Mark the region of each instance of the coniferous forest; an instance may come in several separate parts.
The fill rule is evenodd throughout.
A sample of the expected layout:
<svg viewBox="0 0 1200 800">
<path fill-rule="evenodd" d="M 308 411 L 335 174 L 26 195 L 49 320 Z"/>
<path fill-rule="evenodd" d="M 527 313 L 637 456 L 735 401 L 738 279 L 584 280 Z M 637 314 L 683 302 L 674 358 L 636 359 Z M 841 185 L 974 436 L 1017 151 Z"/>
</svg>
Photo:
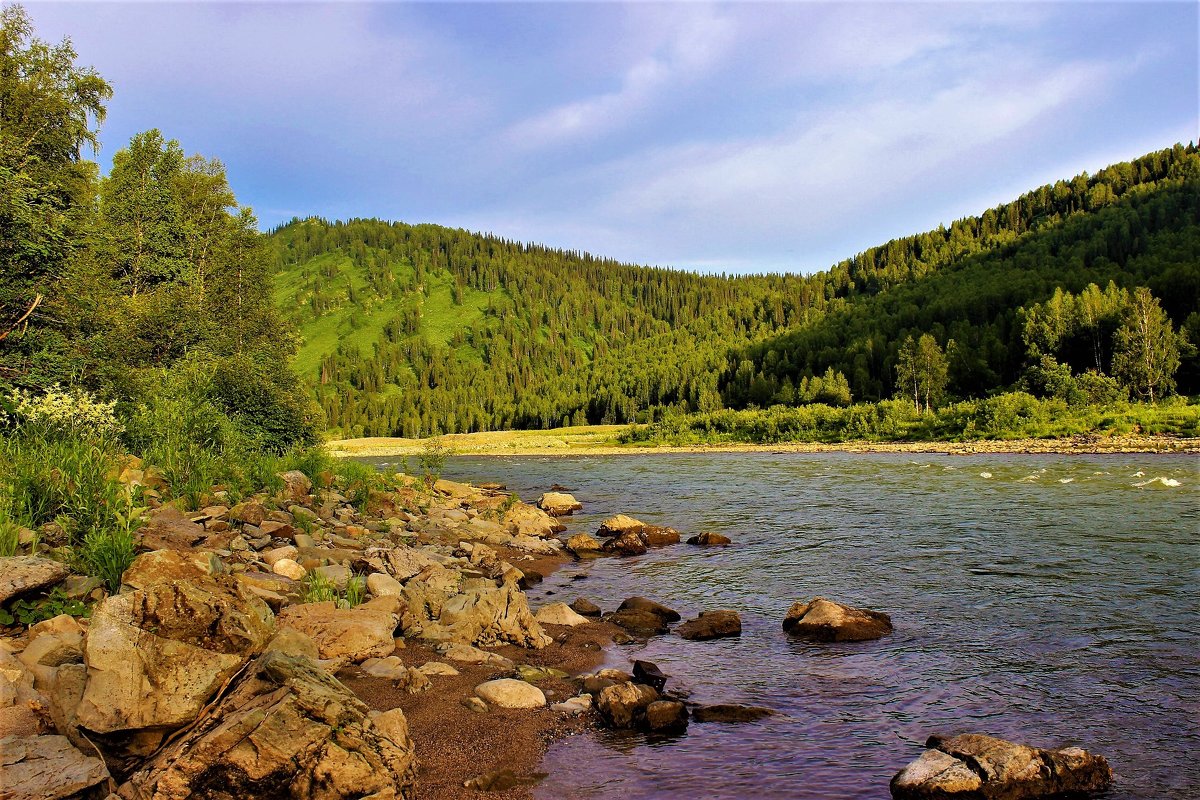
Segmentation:
<svg viewBox="0 0 1200 800">
<path fill-rule="evenodd" d="M 1180 145 L 1033 190 L 1015 200 L 950 225 L 874 247 L 814 275 L 717 276 L 632 266 L 574 251 L 556 250 L 443 227 L 368 220 L 295 220 L 270 234 L 278 257 L 275 299 L 304 340 L 295 363 L 302 380 L 311 383 L 331 429 L 346 436 L 435 434 L 590 423 L 652 422 L 683 413 L 818 404 L 835 407 L 900 397 L 921 408 L 1017 390 L 1078 405 L 1200 392 L 1200 366 L 1192 343 L 1200 340 L 1200 158 L 1195 145 Z M 1134 368 L 1133 350 L 1152 341 L 1166 351 L 1155 375 Z M 1130 322 L 1139 310 L 1159 326 L 1131 339 Z"/>
</svg>

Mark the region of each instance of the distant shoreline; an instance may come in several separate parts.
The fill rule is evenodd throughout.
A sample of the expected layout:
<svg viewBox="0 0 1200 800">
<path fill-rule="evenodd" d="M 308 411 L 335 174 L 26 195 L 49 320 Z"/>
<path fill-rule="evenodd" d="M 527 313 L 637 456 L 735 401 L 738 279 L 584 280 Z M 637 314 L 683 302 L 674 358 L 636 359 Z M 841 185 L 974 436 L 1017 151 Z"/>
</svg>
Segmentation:
<svg viewBox="0 0 1200 800">
<path fill-rule="evenodd" d="M 901 442 L 778 443 L 770 444 L 732 443 L 705 445 L 618 445 L 616 435 L 628 426 L 581 426 L 542 431 L 501 431 L 443 436 L 438 440 L 457 456 L 594 456 L 719 453 L 918 453 L 960 455 L 983 454 L 1098 454 L 1111 453 L 1200 454 L 1200 438 L 1132 435 L 1103 436 L 1088 435 L 1057 439 L 978 440 L 960 442 L 938 441 Z M 341 457 L 421 456 L 430 440 L 381 437 L 332 440 L 325 445 L 333 455 Z"/>
</svg>

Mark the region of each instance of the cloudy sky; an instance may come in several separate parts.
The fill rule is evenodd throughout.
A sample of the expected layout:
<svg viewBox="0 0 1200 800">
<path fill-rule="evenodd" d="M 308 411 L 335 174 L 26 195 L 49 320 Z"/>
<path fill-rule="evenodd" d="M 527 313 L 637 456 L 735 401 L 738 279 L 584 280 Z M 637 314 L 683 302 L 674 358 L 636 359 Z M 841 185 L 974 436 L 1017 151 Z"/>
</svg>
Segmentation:
<svg viewBox="0 0 1200 800">
<path fill-rule="evenodd" d="M 213 4 L 26 3 L 42 38 L 72 37 L 82 63 L 94 66 L 116 89 L 103 134 L 102 165 L 136 132 L 156 126 L 188 150 L 223 159 L 240 201 L 255 208 L 264 229 L 297 216 L 365 216 L 453 225 L 645 263 L 713 271 L 813 271 L 879 242 L 972 214 L 1034 186 L 1198 137 L 1200 3 L 739 3 Z"/>
</svg>

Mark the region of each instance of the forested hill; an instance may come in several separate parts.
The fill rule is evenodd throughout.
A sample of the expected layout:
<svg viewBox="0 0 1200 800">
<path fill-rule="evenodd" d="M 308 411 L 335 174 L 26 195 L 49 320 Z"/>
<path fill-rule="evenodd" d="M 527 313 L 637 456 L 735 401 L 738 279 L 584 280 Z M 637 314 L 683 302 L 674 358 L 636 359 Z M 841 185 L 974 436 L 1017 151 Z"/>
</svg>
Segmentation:
<svg viewBox="0 0 1200 800">
<path fill-rule="evenodd" d="M 631 266 L 577 252 L 550 249 L 442 227 L 363 220 L 333 223 L 299 219 L 272 233 L 279 258 L 276 300 L 299 327 L 304 341 L 295 363 L 303 378 L 312 382 L 332 429 L 350 435 L 409 435 L 647 419 L 669 408 L 687 411 L 761 404 L 877 400 L 895 393 L 897 352 L 907 337 L 931 334 L 943 348 L 952 340 L 947 391 L 951 396 L 979 396 L 1013 386 L 1028 365 L 1019 309 L 1049 300 L 1058 288 L 1078 293 L 1088 285 L 1148 286 L 1177 325 L 1200 335 L 1200 158 L 1194 145 L 1176 147 L 1037 189 L 975 217 L 873 248 L 818 274 L 726 277 Z M 1178 377 L 1182 391 L 1199 390 L 1195 361 L 1186 361 Z"/>
</svg>

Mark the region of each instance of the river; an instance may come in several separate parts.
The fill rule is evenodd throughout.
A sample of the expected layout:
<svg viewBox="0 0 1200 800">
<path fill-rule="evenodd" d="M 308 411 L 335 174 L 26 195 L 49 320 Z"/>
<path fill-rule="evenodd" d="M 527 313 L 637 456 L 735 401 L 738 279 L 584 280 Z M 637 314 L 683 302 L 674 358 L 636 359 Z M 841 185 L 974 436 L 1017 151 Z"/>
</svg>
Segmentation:
<svg viewBox="0 0 1200 800">
<path fill-rule="evenodd" d="M 661 739 L 603 732 L 558 741 L 546 755 L 547 778 L 534 792 L 541 800 L 689 798 L 887 798 L 890 777 L 919 753 L 931 733 L 982 732 L 1046 747 L 1078 744 L 1108 756 L 1118 776 L 1110 798 L 1190 799 L 1200 795 L 1200 465 L 1194 456 L 1109 455 L 1089 456 L 756 453 L 449 459 L 444 476 L 469 481 L 499 480 L 530 502 L 556 482 L 570 488 L 586 509 L 568 520 L 570 532 L 594 531 L 602 517 L 621 512 L 689 534 L 711 529 L 733 538 L 733 547 L 708 549 L 679 545 L 628 559 L 605 558 L 567 566 L 529 593 L 532 605 L 584 596 L 610 611 L 627 595 L 646 595 L 691 616 L 704 609 L 733 608 L 743 616 L 743 635 L 736 639 L 692 643 L 671 635 L 612 649 L 610 664 L 627 667 L 633 657 L 653 660 L 698 702 L 741 702 L 772 707 L 781 715 L 753 725 L 693 724 L 684 737 Z M 788 637 L 779 625 L 790 603 L 817 595 L 892 614 L 895 633 L 876 642 L 816 645 Z"/>
</svg>

